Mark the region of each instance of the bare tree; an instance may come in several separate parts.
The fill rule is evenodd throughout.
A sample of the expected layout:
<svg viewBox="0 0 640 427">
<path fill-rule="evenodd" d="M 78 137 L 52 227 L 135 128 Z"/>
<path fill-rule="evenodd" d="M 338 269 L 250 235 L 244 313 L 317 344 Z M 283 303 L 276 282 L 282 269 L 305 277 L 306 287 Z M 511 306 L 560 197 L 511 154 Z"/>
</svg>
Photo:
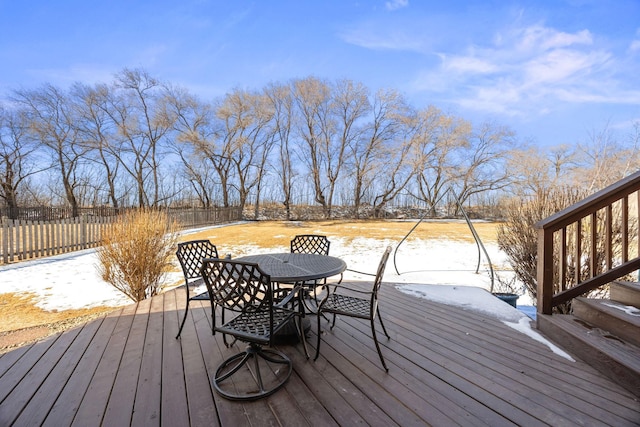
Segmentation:
<svg viewBox="0 0 640 427">
<path fill-rule="evenodd" d="M 60 174 L 66 200 L 72 210 L 73 216 L 78 216 L 79 204 L 76 193 L 77 189 L 82 183 L 82 166 L 87 160 L 87 153 L 90 149 L 84 142 L 76 124 L 77 116 L 67 94 L 50 84 L 46 84 L 39 89 L 14 91 L 14 100 L 25 108 L 28 114 L 30 123 L 30 131 L 33 137 L 49 150 L 53 158 L 53 163 Z"/>
<path fill-rule="evenodd" d="M 38 167 L 36 162 L 37 146 L 29 137 L 28 132 L 29 125 L 25 112 L 17 110 L 6 110 L 0 106 L 0 198 L 9 209 L 9 218 L 16 219 L 20 199 L 19 190 L 30 176 L 38 173 L 43 169 Z"/>
<path fill-rule="evenodd" d="M 159 81 L 143 70 L 135 70 L 125 69 L 116 76 L 115 87 L 119 93 L 112 101 L 108 109 L 112 118 L 118 127 L 120 138 L 120 154 L 118 158 L 124 168 L 135 181 L 137 187 L 138 207 L 158 206 L 161 201 L 161 190 L 160 161 L 166 153 L 162 144 L 166 135 L 174 127 L 165 108 L 165 102 L 163 87 Z"/>
<path fill-rule="evenodd" d="M 413 152 L 413 138 L 409 127 L 403 126 L 399 137 L 392 141 L 383 148 L 380 159 L 375 162 L 375 167 L 371 170 L 376 172 L 370 186 L 371 199 L 375 215 L 380 216 L 382 210 L 402 192 L 406 189 L 408 185 L 415 175 L 415 169 L 410 159 Z"/>
<path fill-rule="evenodd" d="M 266 95 L 239 90 L 235 90 L 227 95 L 217 110 L 218 119 L 224 124 L 223 139 L 224 149 L 227 153 L 235 170 L 236 186 L 238 192 L 240 206 L 244 207 L 251 190 L 259 185 L 263 178 L 267 159 L 270 153 L 275 136 L 275 131 L 272 125 L 273 111 L 270 101 Z M 256 201 L 258 201 L 259 194 L 256 194 Z"/>
<path fill-rule="evenodd" d="M 470 123 L 456 117 L 442 113 L 439 109 L 431 106 L 427 109 L 418 112 L 415 120 L 414 131 L 414 161 L 417 182 L 416 197 L 426 203 L 431 215 L 435 216 L 437 206 L 444 198 L 453 180 L 457 174 L 457 163 L 459 159 L 456 154 L 470 144 L 468 140 L 471 129 Z"/>
<path fill-rule="evenodd" d="M 455 167 L 457 176 L 453 177 L 457 192 L 459 203 L 463 204 L 472 195 L 491 191 L 500 190 L 508 186 L 511 181 L 511 173 L 506 167 L 507 159 L 515 144 L 514 133 L 510 129 L 489 123 L 483 123 L 479 130 L 473 133 L 468 146 L 463 149 Z"/>
<path fill-rule="evenodd" d="M 118 173 L 120 164 L 119 159 L 118 146 L 116 140 L 117 127 L 109 113 L 109 107 L 112 90 L 106 84 L 100 84 L 93 87 L 77 83 L 72 88 L 72 94 L 76 99 L 76 103 L 78 110 L 78 120 L 77 125 L 82 132 L 85 143 L 94 149 L 95 157 L 92 158 L 104 172 L 107 189 L 107 198 L 115 209 L 119 207 L 119 201 L 117 183 Z"/>
<path fill-rule="evenodd" d="M 512 150 L 507 158 L 506 167 L 512 177 L 510 187 L 514 193 L 522 197 L 528 197 L 546 192 L 551 188 L 558 188 L 575 185 L 575 171 L 578 166 L 578 161 L 574 147 L 566 144 L 552 147 L 543 147 L 532 145 Z"/>
<path fill-rule="evenodd" d="M 628 175 L 637 169 L 640 164 L 637 153 L 640 137 L 640 124 L 635 125 L 635 134 L 630 135 L 627 142 L 621 140 L 607 125 L 601 131 L 590 131 L 588 135 L 588 141 L 577 145 L 577 150 L 582 164 L 581 168 L 577 169 L 578 174 L 576 178 L 588 191 L 594 192 Z"/>
<path fill-rule="evenodd" d="M 371 109 L 371 120 L 363 130 L 361 135 L 348 141 L 351 176 L 353 177 L 353 202 L 356 219 L 359 217 L 359 208 L 368 194 L 374 199 L 375 209 L 379 211 L 400 191 L 404 188 L 410 176 L 406 174 L 404 182 L 400 174 L 401 168 L 406 167 L 406 157 L 409 152 L 409 145 L 400 138 L 409 109 L 401 95 L 394 91 L 385 91 L 381 90 L 375 94 Z M 373 184 L 379 182 L 379 187 Z"/>
<path fill-rule="evenodd" d="M 329 200 L 333 203 L 337 183 L 341 173 L 344 173 L 345 165 L 349 159 L 347 155 L 353 151 L 348 149 L 358 143 L 363 137 L 363 133 L 366 128 L 364 120 L 371 109 L 368 97 L 369 90 L 360 83 L 355 83 L 350 80 L 340 80 L 335 84 L 334 93 L 333 109 L 337 124 L 336 140 L 333 144 L 332 153 L 328 156 L 327 175 L 329 186 Z"/>
<path fill-rule="evenodd" d="M 330 114 L 331 92 L 328 83 L 319 79 L 310 77 L 305 79 L 297 80 L 293 82 L 294 101 L 300 116 L 296 127 L 298 134 L 305 143 L 299 155 L 308 168 L 313 185 L 315 201 L 321 205 L 325 211 L 325 215 L 329 215 L 331 202 L 327 198 L 325 191 L 326 184 L 323 179 L 323 170 L 326 168 L 329 144 L 327 142 L 331 140 L 335 127 Z"/>
<path fill-rule="evenodd" d="M 299 115 L 297 130 L 304 143 L 301 157 L 309 168 L 315 192 L 315 201 L 323 207 L 326 217 L 330 217 L 336 187 L 346 161 L 347 146 L 358 138 L 361 130 L 357 123 L 367 114 L 369 107 L 366 87 L 348 80 L 342 80 L 333 85 L 316 78 L 309 78 L 294 81 L 294 99 Z"/>
<path fill-rule="evenodd" d="M 213 182 L 211 170 L 206 164 L 207 150 L 211 136 L 211 125 L 213 118 L 213 112 L 210 104 L 204 103 L 182 88 L 174 87 L 169 87 L 167 94 L 167 109 L 174 118 L 174 130 L 178 133 L 172 147 L 181 160 L 186 181 L 191 189 L 195 194 L 201 206 L 207 209 L 213 205 L 213 197 L 212 192 Z"/>
<path fill-rule="evenodd" d="M 551 164 L 551 180 L 550 185 L 553 187 L 558 187 L 567 184 L 566 180 L 568 175 L 574 175 L 574 171 L 578 166 L 576 154 L 576 148 L 567 144 L 560 144 L 560 145 L 549 148 L 547 159 Z"/>
<path fill-rule="evenodd" d="M 275 167 L 279 180 L 282 193 L 282 203 L 285 207 L 287 221 L 291 218 L 292 193 L 293 189 L 293 179 L 296 173 L 292 163 L 292 153 L 291 142 L 294 111 L 293 100 L 290 85 L 270 84 L 265 91 L 266 96 L 270 99 L 274 110 L 274 124 L 276 132 L 277 157 Z"/>
<path fill-rule="evenodd" d="M 277 124 L 274 119 L 275 115 L 275 110 L 266 89 L 255 99 L 255 107 L 260 118 L 259 122 L 263 123 L 260 131 L 255 132 L 254 143 L 252 144 L 257 151 L 256 157 L 255 184 L 254 218 L 257 220 L 259 215 L 259 211 L 262 194 L 262 188 L 267 174 L 270 157 L 279 135 L 279 130 Z"/>
</svg>

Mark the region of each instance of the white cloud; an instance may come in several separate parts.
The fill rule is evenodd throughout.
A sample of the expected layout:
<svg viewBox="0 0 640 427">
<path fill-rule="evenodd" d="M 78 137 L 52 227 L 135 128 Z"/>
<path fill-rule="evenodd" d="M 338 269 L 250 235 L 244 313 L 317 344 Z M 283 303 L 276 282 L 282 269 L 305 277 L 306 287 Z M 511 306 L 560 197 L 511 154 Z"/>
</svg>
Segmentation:
<svg viewBox="0 0 640 427">
<path fill-rule="evenodd" d="M 540 84 L 571 83 L 576 81 L 574 78 L 584 74 L 587 74 L 604 65 L 610 60 L 610 54 L 601 51 L 587 52 L 565 49 L 554 49 L 533 58 L 522 66 L 523 76 L 524 81 L 531 85 Z"/>
<path fill-rule="evenodd" d="M 439 82 L 438 93 L 450 92 L 450 101 L 463 107 L 487 113 L 515 115 L 546 114 L 554 109 L 558 102 L 586 103 L 595 102 L 617 103 L 625 99 L 637 99 L 638 88 L 624 86 L 621 76 L 630 65 L 625 63 L 612 52 L 596 44 L 592 32 L 585 30 L 570 33 L 536 24 L 532 26 L 510 29 L 493 35 L 490 43 L 468 46 L 462 53 L 450 52 L 440 53 L 441 63 L 439 69 L 422 72 L 413 86 L 419 90 L 430 90 L 434 82 Z M 640 50 L 640 42 L 632 47 Z"/>
<path fill-rule="evenodd" d="M 422 52 L 424 51 L 422 39 L 413 36 L 411 32 L 400 29 L 387 28 L 382 30 L 372 23 L 359 26 L 359 27 L 342 33 L 341 37 L 348 43 L 368 49 L 383 50 L 392 50 Z"/>
<path fill-rule="evenodd" d="M 460 73 L 476 73 L 480 74 L 491 73 L 497 71 L 497 65 L 483 58 L 464 56 L 453 56 L 455 57 L 448 58 L 444 61 L 443 66 L 445 70 Z"/>
<path fill-rule="evenodd" d="M 640 40 L 633 40 L 630 45 L 629 50 L 633 52 L 640 51 Z"/>
<path fill-rule="evenodd" d="M 587 45 L 591 45 L 593 41 L 591 33 L 587 30 L 583 30 L 573 34 L 559 31 L 538 25 L 535 25 L 521 30 L 522 34 L 516 42 L 517 49 L 525 52 L 546 51 L 552 49 L 568 47 L 569 46 L 582 44 Z"/>
<path fill-rule="evenodd" d="M 406 7 L 408 6 L 409 2 L 408 0 L 393 0 L 385 2 L 385 6 L 387 10 L 391 10 L 391 11 Z"/>
</svg>

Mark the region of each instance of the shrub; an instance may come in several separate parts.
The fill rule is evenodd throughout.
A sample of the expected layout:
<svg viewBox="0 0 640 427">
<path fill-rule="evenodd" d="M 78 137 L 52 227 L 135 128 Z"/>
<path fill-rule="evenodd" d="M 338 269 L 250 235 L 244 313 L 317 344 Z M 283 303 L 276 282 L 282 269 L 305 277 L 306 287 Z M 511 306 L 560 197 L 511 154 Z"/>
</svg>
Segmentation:
<svg viewBox="0 0 640 427">
<path fill-rule="evenodd" d="M 158 211 L 144 209 L 132 211 L 122 216 L 103 236 L 102 245 L 97 254 L 99 259 L 98 270 L 104 280 L 136 302 L 158 294 L 161 281 L 165 273 L 171 269 L 171 258 L 177 242 L 177 224 L 170 221 L 165 213 Z"/>
<path fill-rule="evenodd" d="M 498 245 L 506 254 L 517 279 L 522 282 L 529 296 L 535 301 L 537 297 L 537 231 L 533 226 L 538 222 L 584 198 L 585 194 L 580 191 L 572 189 L 562 189 L 539 194 L 527 201 L 516 199 L 509 201 L 504 208 L 505 222 L 498 227 Z"/>
<path fill-rule="evenodd" d="M 504 211 L 506 220 L 498 229 L 498 244 L 506 254 L 517 279 L 522 282 L 531 298 L 536 302 L 537 294 L 537 231 L 534 227 L 535 223 L 551 215 L 584 199 L 588 195 L 585 191 L 568 188 L 542 193 L 528 201 L 514 200 L 507 204 Z M 554 282 L 554 292 L 570 287 L 577 276 L 581 281 L 588 279 L 592 273 L 590 269 L 592 253 L 589 243 L 592 225 L 590 220 L 583 220 L 581 230 L 579 257 L 576 253 L 576 224 L 567 227 L 567 251 L 565 284 Z M 611 246 L 614 257 L 621 253 L 622 235 L 621 216 L 614 213 L 611 231 Z M 606 270 L 606 258 L 605 239 L 597 238 L 594 264 L 596 271 L 592 274 L 598 274 Z M 605 211 L 601 210 L 596 213 L 596 236 L 605 236 Z M 604 297 L 607 293 L 608 287 L 591 291 L 588 295 L 592 297 Z M 559 270 L 559 251 L 554 251 L 554 272 Z M 570 302 L 557 307 L 557 311 L 568 312 L 571 306 Z M 637 231 L 636 223 L 630 223 L 629 232 L 632 237 Z M 559 236 L 556 236 L 556 246 L 560 245 Z M 619 207 L 614 206 L 614 211 Z"/>
</svg>

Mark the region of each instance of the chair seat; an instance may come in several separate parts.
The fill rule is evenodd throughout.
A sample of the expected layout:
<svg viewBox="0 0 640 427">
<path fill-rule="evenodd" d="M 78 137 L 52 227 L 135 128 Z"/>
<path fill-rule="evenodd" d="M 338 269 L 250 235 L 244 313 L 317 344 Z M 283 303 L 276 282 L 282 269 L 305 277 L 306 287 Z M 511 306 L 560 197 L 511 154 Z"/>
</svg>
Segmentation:
<svg viewBox="0 0 640 427">
<path fill-rule="evenodd" d="M 229 333 L 235 335 L 240 341 L 249 340 L 263 344 L 269 344 L 272 332 L 274 335 L 291 320 L 295 315 L 290 311 L 279 310 L 273 309 L 273 323 L 274 327 L 271 332 L 270 325 L 269 312 L 244 312 L 239 315 L 230 321 L 219 327 L 216 327 L 216 330 L 223 333 Z"/>
<path fill-rule="evenodd" d="M 190 291 L 193 292 L 193 296 L 190 296 L 189 300 L 209 300 L 209 295 L 206 286 L 201 278 L 193 282 L 192 281 L 193 289 Z"/>
<path fill-rule="evenodd" d="M 323 311 L 333 313 L 347 315 L 360 318 L 367 319 L 371 318 L 371 304 L 370 300 L 338 294 L 331 294 L 323 306 Z"/>
<path fill-rule="evenodd" d="M 207 300 L 208 302 L 209 298 L 208 291 L 207 291 L 200 293 L 190 298 L 192 300 Z"/>
</svg>

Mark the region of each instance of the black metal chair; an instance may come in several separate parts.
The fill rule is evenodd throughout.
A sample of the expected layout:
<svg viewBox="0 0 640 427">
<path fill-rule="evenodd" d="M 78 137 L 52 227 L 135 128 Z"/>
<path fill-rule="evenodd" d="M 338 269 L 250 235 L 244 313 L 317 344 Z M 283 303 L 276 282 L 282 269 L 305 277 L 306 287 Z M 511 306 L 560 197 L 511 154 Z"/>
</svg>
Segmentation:
<svg viewBox="0 0 640 427">
<path fill-rule="evenodd" d="M 322 235 L 305 234 L 303 235 L 297 235 L 290 241 L 290 249 L 291 253 L 307 253 L 325 255 L 329 255 L 330 243 L 327 237 Z"/>
<path fill-rule="evenodd" d="M 317 325 L 317 339 L 316 352 L 314 360 L 318 358 L 320 352 L 321 334 L 321 315 L 329 314 L 333 314 L 333 318 L 330 329 L 335 326 L 336 315 L 365 319 L 370 320 L 372 335 L 379 357 L 386 372 L 389 372 L 381 352 L 380 346 L 377 339 L 374 319 L 378 317 L 383 330 L 388 339 L 390 339 L 380 315 L 378 303 L 378 295 L 387 261 L 392 248 L 387 247 L 380 261 L 375 278 L 370 291 L 364 291 L 360 289 L 356 289 L 348 284 L 342 283 L 337 287 L 337 291 L 331 292 L 327 289 L 327 294 L 320 303 L 318 308 Z M 347 291 L 346 295 L 343 291 Z"/>
<path fill-rule="evenodd" d="M 201 274 L 202 261 L 206 258 L 218 258 L 217 248 L 208 240 L 194 240 L 178 244 L 176 255 L 180 263 L 183 273 L 185 281 L 186 297 L 187 295 L 185 312 L 176 339 L 180 337 L 183 328 L 188 314 L 190 300 L 209 300 L 208 291 L 193 294 L 191 289 L 204 284 Z M 212 318 L 214 317 L 215 311 L 215 307 L 212 306 Z"/>
<path fill-rule="evenodd" d="M 330 246 L 330 242 L 327 237 L 323 235 L 307 234 L 300 234 L 302 235 L 297 235 L 290 241 L 290 253 L 303 253 L 325 255 L 329 255 Z M 313 297 L 317 307 L 317 287 L 321 286 L 327 283 L 326 279 L 320 280 L 308 281 L 303 284 L 308 288 L 313 286 Z M 342 279 L 342 273 L 337 282 L 340 283 Z M 313 309 L 308 307 L 310 311 L 316 311 Z"/>
<path fill-rule="evenodd" d="M 308 359 L 308 353 L 300 319 L 302 315 L 300 304 L 296 303 L 299 286 L 292 288 L 286 297 L 275 304 L 270 276 L 264 273 L 256 264 L 237 261 L 214 259 L 208 259 L 203 262 L 202 275 L 211 298 L 212 307 L 217 305 L 228 311 L 236 314 L 235 318 L 214 327 L 214 331 L 234 336 L 237 340 L 249 343 L 244 351 L 234 355 L 220 364 L 216 370 L 213 382 L 214 387 L 223 397 L 234 400 L 252 400 L 271 395 L 286 383 L 292 373 L 292 362 L 284 353 L 273 348 L 275 335 L 292 321 L 294 321 Z"/>
</svg>

